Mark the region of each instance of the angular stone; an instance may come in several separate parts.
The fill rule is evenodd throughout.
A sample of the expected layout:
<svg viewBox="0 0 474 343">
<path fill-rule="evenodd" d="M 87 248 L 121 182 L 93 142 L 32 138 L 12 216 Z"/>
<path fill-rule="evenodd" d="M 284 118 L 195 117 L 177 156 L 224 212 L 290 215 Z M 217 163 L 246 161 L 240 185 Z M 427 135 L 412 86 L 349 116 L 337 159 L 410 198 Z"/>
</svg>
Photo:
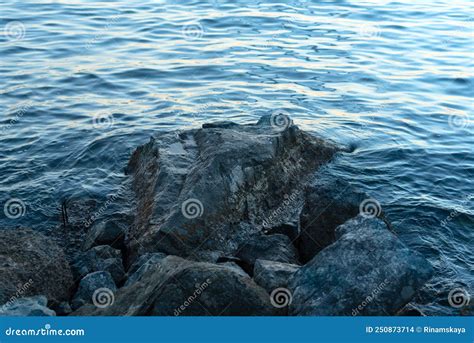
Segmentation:
<svg viewBox="0 0 474 343">
<path fill-rule="evenodd" d="M 259 259 L 255 263 L 254 270 L 254 274 L 253 272 L 255 282 L 264 288 L 270 293 L 274 290 L 281 287 L 286 288 L 288 287 L 288 283 L 291 278 L 296 271 L 301 267 L 297 265 Z"/>
<path fill-rule="evenodd" d="M 86 304 L 89 303 L 89 304 L 94 303 L 94 300 L 100 304 L 100 300 L 99 296 L 103 289 L 108 290 L 107 293 L 112 295 L 116 290 L 116 286 L 114 281 L 110 273 L 103 271 L 98 271 L 87 275 L 80 281 L 78 289 L 72 301 L 71 306 L 73 310 L 77 309 Z M 99 293 L 94 293 L 97 291 Z"/>
<path fill-rule="evenodd" d="M 121 284 L 125 277 L 125 272 L 123 267 L 122 260 L 117 258 L 109 258 L 104 260 L 100 260 L 97 265 L 97 267 L 95 271 L 105 271 L 110 273 L 116 285 L 121 285 Z"/>
<path fill-rule="evenodd" d="M 88 250 L 94 246 L 103 245 L 109 245 L 115 248 L 119 249 L 123 247 L 124 238 L 127 227 L 123 224 L 115 220 L 109 220 L 96 223 L 88 230 L 83 246 L 83 250 Z"/>
<path fill-rule="evenodd" d="M 138 257 L 128 270 L 127 275 L 131 275 L 137 271 L 141 266 L 148 262 L 154 263 L 159 261 L 166 257 L 167 255 L 163 253 L 155 252 L 157 253 L 147 253 Z"/>
<path fill-rule="evenodd" d="M 159 263 L 167 256 L 161 253 L 150 253 L 145 255 L 146 259 L 144 258 L 136 262 L 142 262 L 140 266 L 136 266 L 134 265 L 124 286 L 128 286 L 136 282 L 141 280 L 143 276 L 148 274 L 153 269 L 158 268 Z M 139 269 L 134 269 L 137 267 Z"/>
<path fill-rule="evenodd" d="M 52 239 L 30 229 L 22 228 L 0 230 L 0 303 L 5 303 L 13 299 L 41 294 L 46 296 L 50 300 L 60 302 L 69 298 L 73 287 L 73 279 L 70 267 L 61 248 L 56 245 Z"/>
<path fill-rule="evenodd" d="M 253 266 L 257 259 L 267 260 L 293 264 L 297 264 L 298 258 L 297 251 L 287 236 L 279 234 L 269 235 L 258 234 L 250 237 L 246 242 L 241 244 L 236 254 L 238 258 L 245 262 L 250 270 L 251 275 L 253 272 Z"/>
<path fill-rule="evenodd" d="M 409 302 L 416 293 L 432 275 L 433 269 L 429 263 L 418 253 L 408 248 L 390 231 L 382 220 L 375 218 L 365 218 L 359 215 L 338 227 L 336 231 L 336 241 L 318 253 L 311 261 L 296 272 L 290 282 L 289 286 L 293 293 L 293 300 L 289 309 L 291 315 L 394 315 Z"/>
<path fill-rule="evenodd" d="M 369 198 L 368 195 L 356 189 L 348 183 L 342 181 L 326 175 L 319 175 L 315 184 L 307 188 L 305 194 L 305 204 L 302 211 L 300 219 L 301 225 L 301 233 L 298 245 L 301 260 L 304 264 L 307 262 L 320 251 L 330 244 L 335 241 L 335 231 L 337 227 L 358 214 L 360 205 L 364 200 Z"/>
<path fill-rule="evenodd" d="M 334 145 L 298 129 L 289 118 L 265 116 L 256 124 L 242 125 L 227 122 L 206 125 L 202 128 L 178 133 L 160 133 L 135 151 L 130 160 L 126 171 L 131 175 L 137 202 L 137 216 L 126 240 L 132 261 L 143 253 L 159 251 L 194 259 L 198 251 L 221 251 L 223 255 L 232 255 L 241 243 L 245 242 L 249 237 L 261 231 L 262 220 L 270 227 L 278 226 L 289 219 L 274 214 L 298 211 L 300 204 L 295 201 L 302 192 L 305 182 L 319 167 L 329 161 L 339 149 Z M 293 200 L 285 202 L 285 197 Z"/>
<path fill-rule="evenodd" d="M 75 280 L 79 280 L 88 274 L 98 271 L 106 271 L 110 272 L 114 279 L 116 284 L 120 284 L 124 278 L 125 274 L 121 257 L 121 252 L 107 245 L 97 246 L 85 252 L 79 254 L 75 259 L 71 266 Z"/>
<path fill-rule="evenodd" d="M 282 234 L 288 236 L 292 242 L 295 242 L 298 238 L 300 234 L 300 227 L 299 220 L 295 220 L 297 221 L 290 222 L 286 222 L 276 226 L 269 228 L 264 228 L 263 233 L 268 235 L 275 234 Z"/>
<path fill-rule="evenodd" d="M 271 306 L 267 292 L 246 275 L 226 266 L 186 260 L 175 256 L 168 256 L 157 264 L 157 268 L 149 269 L 140 280 L 122 288 L 117 291 L 114 304 L 106 308 L 101 309 L 88 305 L 82 307 L 72 315 L 230 315 L 273 315 L 275 308 Z"/>
</svg>

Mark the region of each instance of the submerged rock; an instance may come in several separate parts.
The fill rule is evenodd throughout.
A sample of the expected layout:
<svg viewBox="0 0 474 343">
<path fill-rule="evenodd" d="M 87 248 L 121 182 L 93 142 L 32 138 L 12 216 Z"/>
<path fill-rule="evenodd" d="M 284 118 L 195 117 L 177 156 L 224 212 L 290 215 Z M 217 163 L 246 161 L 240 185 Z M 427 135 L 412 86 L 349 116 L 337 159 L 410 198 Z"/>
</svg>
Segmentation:
<svg viewBox="0 0 474 343">
<path fill-rule="evenodd" d="M 0 229 L 0 304 L 23 297 L 34 295 L 45 295 L 49 301 L 60 302 L 69 298 L 73 287 L 73 278 L 69 265 L 61 248 L 56 245 L 52 240 L 41 234 L 30 229 L 20 228 L 16 229 Z"/>
<path fill-rule="evenodd" d="M 115 295 L 115 301 L 111 306 L 101 309 L 85 305 L 72 315 L 213 315 L 272 315 L 274 310 L 270 303 L 268 293 L 262 288 L 255 284 L 251 278 L 246 275 L 224 265 L 190 261 L 174 256 L 169 256 L 156 264 L 156 268 L 149 269 L 140 280 L 118 290 Z"/>
<path fill-rule="evenodd" d="M 143 253 L 159 251 L 190 258 L 199 250 L 222 251 L 224 255 L 232 255 L 240 244 L 261 230 L 263 226 L 274 227 L 289 220 L 279 213 L 293 212 L 306 179 L 322 165 L 330 160 L 339 149 L 334 145 L 300 130 L 286 117 L 264 116 L 257 124 L 243 125 L 228 122 L 205 125 L 201 128 L 180 133 L 159 134 L 133 153 L 127 169 L 132 178 L 137 201 L 137 216 L 127 238 L 132 260 Z M 284 201 L 285 197 L 296 201 Z"/>
<path fill-rule="evenodd" d="M 57 314 L 52 310 L 47 307 L 47 298 L 43 295 L 38 295 L 36 296 L 16 299 L 15 301 L 0 306 L 0 316 L 54 316 Z"/>
<path fill-rule="evenodd" d="M 290 315 L 394 315 L 409 302 L 416 293 L 431 276 L 433 271 L 432 267 L 421 255 L 405 246 L 387 227 L 382 220 L 375 218 L 366 218 L 360 215 L 339 226 L 336 230 L 336 241 L 321 251 L 307 264 L 297 271 L 290 282 L 290 288 L 293 292 L 293 299 L 290 309 Z"/>
</svg>

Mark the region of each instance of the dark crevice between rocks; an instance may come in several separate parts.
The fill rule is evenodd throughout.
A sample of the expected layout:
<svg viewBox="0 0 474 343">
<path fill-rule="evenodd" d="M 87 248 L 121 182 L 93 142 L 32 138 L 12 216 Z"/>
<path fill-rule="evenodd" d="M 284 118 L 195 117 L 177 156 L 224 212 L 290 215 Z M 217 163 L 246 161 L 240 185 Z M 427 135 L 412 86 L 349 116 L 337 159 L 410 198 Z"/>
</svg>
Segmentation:
<svg viewBox="0 0 474 343">
<path fill-rule="evenodd" d="M 248 263 L 244 261 L 239 258 L 232 256 L 222 256 L 224 257 L 219 257 L 216 262 L 217 263 L 221 263 L 232 262 L 238 265 L 243 270 L 251 277 L 253 277 L 253 265 Z"/>
</svg>

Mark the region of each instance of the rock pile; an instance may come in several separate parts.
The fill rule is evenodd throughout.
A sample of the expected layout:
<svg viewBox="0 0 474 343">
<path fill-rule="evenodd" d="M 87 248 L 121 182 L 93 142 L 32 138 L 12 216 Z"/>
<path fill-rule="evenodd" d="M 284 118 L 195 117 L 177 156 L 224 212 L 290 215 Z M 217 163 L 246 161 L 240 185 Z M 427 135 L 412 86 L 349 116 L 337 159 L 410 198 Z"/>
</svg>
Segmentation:
<svg viewBox="0 0 474 343">
<path fill-rule="evenodd" d="M 59 248 L 42 236 L 30 230 L 0 230 L 0 237 L 10 243 L 0 248 L 0 300 L 7 303 L 15 293 L 18 284 L 32 279 L 34 285 L 22 297 L 37 295 L 47 297 L 49 306 L 60 314 L 81 315 L 395 315 L 404 307 L 431 276 L 432 268 L 422 256 L 406 247 L 391 231 L 389 222 L 379 210 L 362 211 L 362 205 L 370 197 L 333 177 L 319 173 L 319 169 L 345 150 L 299 129 L 286 115 L 262 117 L 256 124 L 240 125 L 230 122 L 207 123 L 200 129 L 158 134 L 134 152 L 126 169 L 134 196 L 129 202 L 133 207 L 131 224 L 114 217 L 92 224 L 84 238 L 83 251 L 72 258 L 69 266 Z M 53 313 L 41 297 L 12 306 L 9 314 Z M 7 307 L 0 314 L 9 313 Z"/>
</svg>

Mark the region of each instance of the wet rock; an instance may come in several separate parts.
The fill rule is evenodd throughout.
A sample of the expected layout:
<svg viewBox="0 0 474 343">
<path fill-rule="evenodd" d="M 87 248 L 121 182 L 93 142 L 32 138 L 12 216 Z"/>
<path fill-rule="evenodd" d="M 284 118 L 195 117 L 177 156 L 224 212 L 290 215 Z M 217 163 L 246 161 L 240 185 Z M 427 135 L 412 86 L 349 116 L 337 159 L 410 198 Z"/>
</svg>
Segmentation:
<svg viewBox="0 0 474 343">
<path fill-rule="evenodd" d="M 249 277 L 226 266 L 187 260 L 174 256 L 168 256 L 159 263 L 156 269 L 151 269 L 138 281 L 117 291 L 115 295 L 115 301 L 111 306 L 101 309 L 85 305 L 72 315 L 230 315 L 270 315 L 274 313 L 274 309 L 269 300 L 269 296 L 265 290 L 254 283 Z"/>
<path fill-rule="evenodd" d="M 253 266 L 257 259 L 268 260 L 293 264 L 297 264 L 298 259 L 297 252 L 295 248 L 288 237 L 280 234 L 270 235 L 256 234 L 258 235 L 251 236 L 247 241 L 239 246 L 236 256 L 245 263 L 244 270 L 248 271 L 252 276 L 253 272 Z"/>
<path fill-rule="evenodd" d="M 275 312 L 270 303 L 268 294 L 251 280 L 248 275 L 232 267 L 230 268 L 223 265 L 215 265 L 204 263 L 198 263 L 188 267 L 177 273 L 165 283 L 152 308 L 151 315 L 169 315 L 204 316 L 209 315 L 214 316 L 237 315 L 270 315 Z"/>
<path fill-rule="evenodd" d="M 117 286 L 121 284 L 125 277 L 125 272 L 123 267 L 122 260 L 118 258 L 109 258 L 104 260 L 100 260 L 97 265 L 96 271 L 105 271 L 110 273 L 114 281 Z"/>
<path fill-rule="evenodd" d="M 72 311 L 72 309 L 69 303 L 67 302 L 63 302 L 59 304 L 53 307 L 52 307 L 58 316 L 65 316 L 69 315 Z"/>
<path fill-rule="evenodd" d="M 0 230 L 0 303 L 4 303 L 17 298 L 40 294 L 44 295 L 50 300 L 59 302 L 68 299 L 73 287 L 73 277 L 68 263 L 61 248 L 56 245 L 52 239 L 30 229 L 22 228 Z"/>
<path fill-rule="evenodd" d="M 83 246 L 83 250 L 88 250 L 94 246 L 103 245 L 109 245 L 117 249 L 121 249 L 123 247 L 124 237 L 127 227 L 122 223 L 117 220 L 109 220 L 96 223 L 88 230 Z"/>
<path fill-rule="evenodd" d="M 144 275 L 147 275 L 153 269 L 157 268 L 159 263 L 167 256 L 161 253 L 147 253 L 149 254 L 142 255 L 138 261 L 133 265 L 129 273 L 129 276 L 124 286 L 128 286 L 142 279 Z"/>
<path fill-rule="evenodd" d="M 75 280 L 79 280 L 88 274 L 98 271 L 109 271 L 117 285 L 120 285 L 126 275 L 122 263 L 121 252 L 107 245 L 102 246 L 97 246 L 85 252 L 79 254 L 71 265 Z"/>
<path fill-rule="evenodd" d="M 87 275 L 80 281 L 79 287 L 72 301 L 71 306 L 73 310 L 77 309 L 87 303 L 91 304 L 95 301 L 100 303 L 100 293 L 105 289 L 108 293 L 116 291 L 116 286 L 114 280 L 109 272 L 102 271 L 98 271 Z"/>
<path fill-rule="evenodd" d="M 301 192 L 307 179 L 322 165 L 329 161 L 338 150 L 334 145 L 300 130 L 286 117 L 264 116 L 257 124 L 243 125 L 228 122 L 204 125 L 202 129 L 159 134 L 151 139 L 149 143 L 138 148 L 131 157 L 127 170 L 132 179 L 137 202 L 137 215 L 126 240 L 132 261 L 143 253 L 159 251 L 193 259 L 197 251 L 221 251 L 223 255 L 232 255 L 241 243 L 261 230 L 262 220 L 271 228 L 288 220 L 287 212 L 297 211 L 296 200 Z M 292 201 L 284 201 L 285 196 Z"/>
<path fill-rule="evenodd" d="M 298 220 L 283 223 L 273 227 L 263 229 L 263 233 L 268 235 L 275 234 L 282 234 L 288 236 L 292 242 L 296 241 L 300 234 L 300 228 L 299 217 Z"/>
<path fill-rule="evenodd" d="M 375 218 L 365 218 L 359 215 L 336 228 L 336 241 L 318 253 L 311 261 L 296 272 L 290 282 L 289 286 L 293 293 L 293 300 L 290 306 L 290 314 L 295 315 L 393 315 L 409 302 L 416 293 L 432 275 L 433 270 L 430 264 L 418 253 L 408 248 L 390 231 L 382 220 Z"/>
<path fill-rule="evenodd" d="M 57 314 L 55 312 L 47 307 L 47 298 L 42 295 L 36 296 L 16 299 L 15 301 L 0 306 L 0 316 L 54 316 Z"/>
<path fill-rule="evenodd" d="M 314 185 L 307 188 L 305 194 L 305 203 L 301 215 L 301 233 L 298 248 L 301 260 L 304 264 L 307 262 L 320 251 L 335 240 L 335 231 L 337 227 L 358 214 L 360 205 L 364 200 L 370 197 L 347 183 L 332 177 L 325 175 L 318 175 L 318 178 Z"/>
<path fill-rule="evenodd" d="M 418 307 L 411 303 L 408 303 L 407 305 L 403 307 L 400 311 L 398 311 L 396 315 L 399 316 L 425 316 L 421 309 L 418 308 Z"/>
<path fill-rule="evenodd" d="M 254 274 L 253 272 L 255 282 L 264 288 L 270 293 L 274 290 L 280 287 L 287 288 L 289 281 L 295 272 L 301 267 L 297 265 L 259 259 L 255 263 L 254 270 Z"/>
<path fill-rule="evenodd" d="M 132 275 L 134 273 L 143 265 L 148 262 L 154 263 L 159 261 L 166 257 L 167 255 L 163 253 L 157 252 L 155 253 L 147 253 L 138 257 L 128 270 L 128 275 Z"/>
</svg>

